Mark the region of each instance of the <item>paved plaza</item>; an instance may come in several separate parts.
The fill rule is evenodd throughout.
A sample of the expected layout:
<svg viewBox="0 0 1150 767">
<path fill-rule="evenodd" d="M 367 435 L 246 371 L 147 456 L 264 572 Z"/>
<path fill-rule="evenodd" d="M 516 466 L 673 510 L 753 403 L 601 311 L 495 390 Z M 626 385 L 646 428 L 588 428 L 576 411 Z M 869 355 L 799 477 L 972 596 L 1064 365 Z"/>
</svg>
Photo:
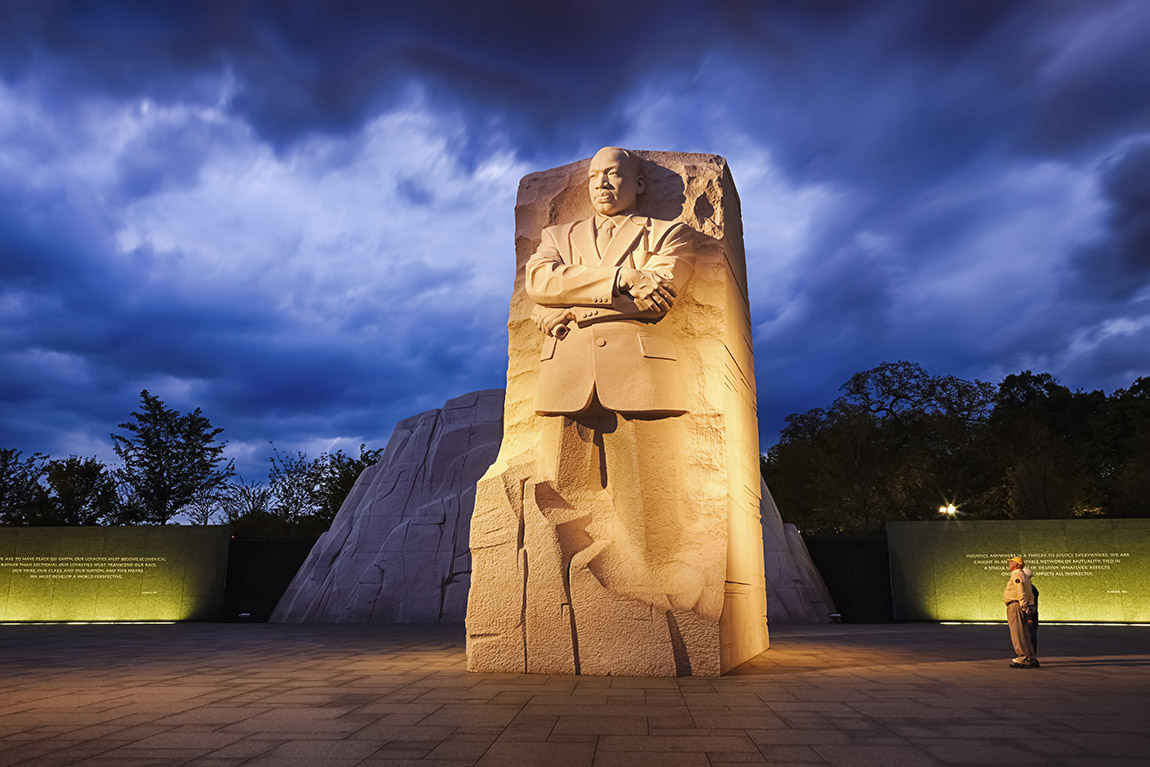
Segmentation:
<svg viewBox="0 0 1150 767">
<path fill-rule="evenodd" d="M 1150 765 L 1150 627 L 1042 626 L 1040 637 L 1042 670 L 1010 670 L 1007 631 L 1004 626 L 909 624 L 772 628 L 772 649 L 725 677 L 672 679 L 467 674 L 461 626 L 179 624 L 163 625 L 0 626 L 0 764 L 27 767 L 141 767 L 145 765 L 216 767 L 365 767 L 369 765 L 607 767 L 749 764 L 912 765 L 943 764 L 1050 765 Z"/>
</svg>

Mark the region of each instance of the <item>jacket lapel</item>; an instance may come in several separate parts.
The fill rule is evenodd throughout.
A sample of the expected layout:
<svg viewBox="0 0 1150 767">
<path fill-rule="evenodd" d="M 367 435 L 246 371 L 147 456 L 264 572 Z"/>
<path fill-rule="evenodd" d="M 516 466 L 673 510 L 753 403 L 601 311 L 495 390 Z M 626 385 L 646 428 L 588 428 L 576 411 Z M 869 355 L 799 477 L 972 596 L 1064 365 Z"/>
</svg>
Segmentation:
<svg viewBox="0 0 1150 767">
<path fill-rule="evenodd" d="M 636 242 L 645 232 L 650 219 L 631 216 L 620 224 L 603 258 L 603 263 L 612 266 L 620 266 L 626 261 L 627 257 L 633 253 Z M 636 253 L 636 267 L 640 267 L 638 255 Z"/>
<path fill-rule="evenodd" d="M 601 263 L 596 247 L 593 219 L 588 218 L 577 223 L 571 233 L 571 240 L 573 251 L 573 260 L 574 264 L 597 266 Z"/>
</svg>

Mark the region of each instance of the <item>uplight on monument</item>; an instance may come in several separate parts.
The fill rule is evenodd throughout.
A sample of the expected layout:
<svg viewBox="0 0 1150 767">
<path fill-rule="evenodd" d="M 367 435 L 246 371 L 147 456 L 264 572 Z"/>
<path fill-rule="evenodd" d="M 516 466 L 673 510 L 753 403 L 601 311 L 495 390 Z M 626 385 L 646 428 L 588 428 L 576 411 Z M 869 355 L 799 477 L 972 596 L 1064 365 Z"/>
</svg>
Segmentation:
<svg viewBox="0 0 1150 767">
<path fill-rule="evenodd" d="M 712 155 L 631 152 L 608 146 L 586 161 L 527 176 L 520 185 L 516 211 L 517 274 L 509 321 L 509 362 L 503 436 L 499 456 L 478 484 L 471 528 L 472 577 L 467 612 L 468 666 L 472 671 L 650 675 L 718 674 L 767 649 L 754 373 L 740 214 L 733 181 L 723 158 Z"/>
</svg>

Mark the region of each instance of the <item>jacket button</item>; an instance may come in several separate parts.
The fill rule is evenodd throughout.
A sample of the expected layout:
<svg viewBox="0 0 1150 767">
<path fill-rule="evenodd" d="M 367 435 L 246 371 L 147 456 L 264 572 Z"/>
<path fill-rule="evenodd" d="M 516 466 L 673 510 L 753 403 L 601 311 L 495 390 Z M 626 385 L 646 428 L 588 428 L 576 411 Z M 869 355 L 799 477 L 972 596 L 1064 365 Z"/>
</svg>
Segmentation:
<svg viewBox="0 0 1150 767">
<path fill-rule="evenodd" d="M 601 338 L 597 338 L 595 342 L 598 347 L 604 347 L 607 343 L 606 339 Z"/>
</svg>

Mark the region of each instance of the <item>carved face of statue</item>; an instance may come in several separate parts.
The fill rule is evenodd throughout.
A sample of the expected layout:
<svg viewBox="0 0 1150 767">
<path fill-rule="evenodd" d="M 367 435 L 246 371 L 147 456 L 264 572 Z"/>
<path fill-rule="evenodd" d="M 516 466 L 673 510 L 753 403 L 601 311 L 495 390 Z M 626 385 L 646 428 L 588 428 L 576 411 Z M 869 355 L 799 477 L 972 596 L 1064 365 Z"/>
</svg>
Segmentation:
<svg viewBox="0 0 1150 767">
<path fill-rule="evenodd" d="M 602 215 L 614 215 L 627 212 L 634 208 L 637 196 L 645 190 L 645 180 L 638 170 L 637 163 L 620 149 L 613 147 L 605 147 L 597 152 L 591 162 L 589 174 L 589 191 L 593 208 Z"/>
</svg>

